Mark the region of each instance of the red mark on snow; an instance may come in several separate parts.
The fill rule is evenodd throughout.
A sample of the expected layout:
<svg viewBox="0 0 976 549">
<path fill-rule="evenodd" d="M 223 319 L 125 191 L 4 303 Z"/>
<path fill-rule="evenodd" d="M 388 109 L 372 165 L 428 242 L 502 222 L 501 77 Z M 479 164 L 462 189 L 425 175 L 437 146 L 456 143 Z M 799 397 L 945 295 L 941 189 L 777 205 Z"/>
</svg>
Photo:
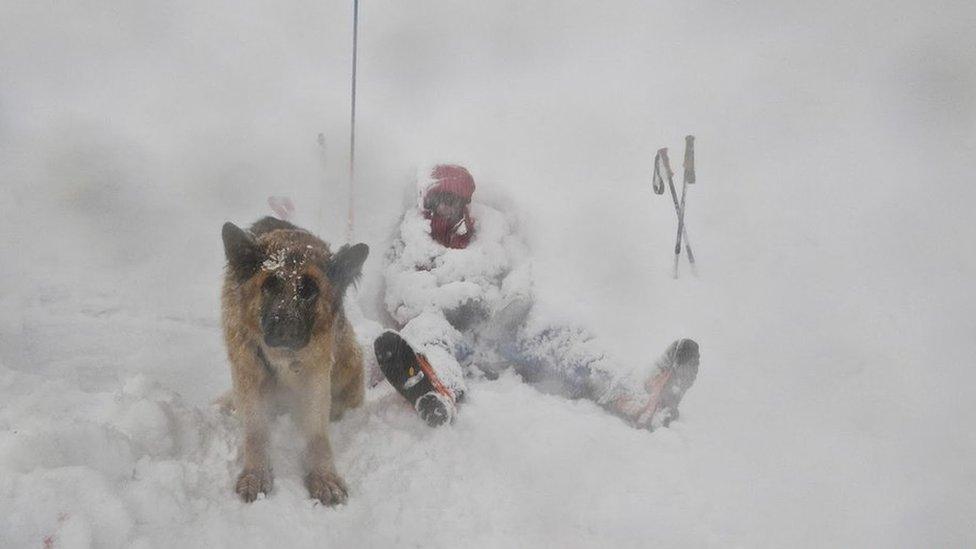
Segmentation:
<svg viewBox="0 0 976 549">
<path fill-rule="evenodd" d="M 43 549 L 53 549 L 55 545 L 56 533 L 54 534 L 49 534 L 43 538 Z M 67 512 L 60 512 L 57 519 L 59 529 L 70 516 Z"/>
</svg>

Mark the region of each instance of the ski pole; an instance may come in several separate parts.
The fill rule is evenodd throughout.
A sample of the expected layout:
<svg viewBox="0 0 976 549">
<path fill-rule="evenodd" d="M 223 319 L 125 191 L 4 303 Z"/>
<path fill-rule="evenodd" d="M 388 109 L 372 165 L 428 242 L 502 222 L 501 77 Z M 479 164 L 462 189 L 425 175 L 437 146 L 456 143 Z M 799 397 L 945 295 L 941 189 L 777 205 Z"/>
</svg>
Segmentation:
<svg viewBox="0 0 976 549">
<path fill-rule="evenodd" d="M 673 173 L 670 167 L 667 148 L 658 149 L 655 159 L 655 167 L 653 179 L 653 187 L 656 194 L 663 194 L 664 188 L 664 181 L 659 172 L 661 163 L 663 164 L 667 175 L 668 185 L 672 199 L 674 208 L 680 223 L 681 217 L 681 208 L 673 181 Z M 692 250 L 686 227 L 681 223 L 681 230 L 684 236 L 685 248 L 688 256 L 689 262 L 694 268 L 695 264 L 695 257 Z"/>
<path fill-rule="evenodd" d="M 676 214 L 676 216 L 680 216 L 680 212 L 683 208 L 679 204 L 677 195 L 673 181 L 673 173 L 670 166 L 669 158 L 667 154 L 667 150 L 665 147 L 663 155 L 663 159 L 668 175 L 668 180 L 669 188 Z M 690 240 L 687 234 L 687 227 L 682 225 L 682 232 L 685 242 L 685 248 L 688 256 L 689 262 L 693 267 L 695 264 L 695 257 L 690 244 Z"/>
<path fill-rule="evenodd" d="M 687 180 L 684 180 L 682 187 L 682 191 L 680 201 L 680 205 L 678 209 L 678 226 L 676 236 L 676 241 L 674 251 L 673 277 L 678 279 L 679 255 L 680 257 L 682 235 L 684 231 L 684 218 L 686 207 L 686 202 Z M 669 181 L 671 173 L 670 167 L 668 164 Z"/>
<path fill-rule="evenodd" d="M 694 136 L 688 134 L 685 138 L 685 144 L 684 171 L 682 181 L 682 192 L 680 202 L 678 227 L 676 239 L 674 265 L 673 274 L 674 278 L 678 278 L 678 267 L 682 236 L 685 232 L 684 220 L 686 213 L 686 194 L 688 185 L 695 183 L 694 162 Z M 695 267 L 689 252 L 689 262 L 693 269 Z M 668 166 L 669 179 L 671 176 L 670 166 Z"/>
<path fill-rule="evenodd" d="M 696 182 L 694 162 L 694 141 L 695 137 L 692 135 L 687 135 L 685 138 L 685 152 L 683 168 L 684 168 L 684 172 L 683 181 L 685 181 L 689 184 L 693 184 Z"/>
</svg>

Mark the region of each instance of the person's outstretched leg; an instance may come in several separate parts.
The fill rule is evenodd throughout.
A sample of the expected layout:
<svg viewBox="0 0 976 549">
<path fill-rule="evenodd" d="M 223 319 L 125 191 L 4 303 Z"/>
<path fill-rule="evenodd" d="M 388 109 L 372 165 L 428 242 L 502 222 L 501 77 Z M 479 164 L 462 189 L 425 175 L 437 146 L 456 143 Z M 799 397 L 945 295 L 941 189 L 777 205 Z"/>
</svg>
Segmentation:
<svg viewBox="0 0 976 549">
<path fill-rule="evenodd" d="M 416 353 L 408 343 L 396 332 L 387 331 L 375 340 L 374 349 L 379 366 L 387 379 L 396 390 L 413 405 L 423 420 L 433 427 L 452 422 L 456 414 L 456 404 L 457 395 L 443 384 L 424 355 Z"/>
<path fill-rule="evenodd" d="M 636 392 L 623 387 L 616 387 L 609 391 L 606 399 L 609 409 L 637 427 L 651 429 L 661 426 L 666 427 L 679 416 L 678 407 L 684 395 L 696 379 L 700 362 L 700 355 L 698 343 L 691 339 L 679 339 L 672 343 L 665 352 L 655 363 L 653 373 L 644 383 L 645 393 Z"/>
<path fill-rule="evenodd" d="M 602 349 L 598 341 L 582 329 L 567 327 L 549 327 L 540 331 L 520 334 L 517 348 L 510 348 L 507 354 L 523 378 L 547 392 L 555 392 L 571 398 L 587 398 L 636 427 L 649 429 L 668 424 L 678 417 L 678 405 L 697 375 L 700 357 L 697 343 L 689 338 L 674 341 L 652 367 L 635 369 L 621 364 Z"/>
<path fill-rule="evenodd" d="M 421 315 L 409 322 L 400 333 L 388 331 L 379 336 L 374 343 L 374 350 L 378 364 L 385 377 L 397 391 L 413 405 L 423 420 L 433 427 L 453 422 L 456 415 L 456 405 L 463 397 L 465 387 L 462 370 L 455 356 L 461 350 L 463 338 L 442 316 L 430 313 Z"/>
</svg>

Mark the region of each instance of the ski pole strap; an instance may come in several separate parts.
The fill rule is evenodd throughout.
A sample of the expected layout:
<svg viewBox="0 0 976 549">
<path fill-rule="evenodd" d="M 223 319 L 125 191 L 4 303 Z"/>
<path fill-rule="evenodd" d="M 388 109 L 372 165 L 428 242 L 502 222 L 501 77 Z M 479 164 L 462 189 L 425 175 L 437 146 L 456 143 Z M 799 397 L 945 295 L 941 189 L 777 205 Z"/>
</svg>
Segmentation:
<svg viewBox="0 0 976 549">
<path fill-rule="evenodd" d="M 687 135 L 685 139 L 684 172 L 684 177 L 683 181 L 689 184 L 694 184 L 696 180 L 695 176 L 694 155 L 694 135 Z"/>
<path fill-rule="evenodd" d="M 654 168 L 652 182 L 652 186 L 655 194 L 663 194 L 664 190 L 664 181 L 660 172 L 660 165 L 662 161 L 662 157 L 667 159 L 667 148 L 662 148 L 657 151 L 654 160 Z"/>
</svg>

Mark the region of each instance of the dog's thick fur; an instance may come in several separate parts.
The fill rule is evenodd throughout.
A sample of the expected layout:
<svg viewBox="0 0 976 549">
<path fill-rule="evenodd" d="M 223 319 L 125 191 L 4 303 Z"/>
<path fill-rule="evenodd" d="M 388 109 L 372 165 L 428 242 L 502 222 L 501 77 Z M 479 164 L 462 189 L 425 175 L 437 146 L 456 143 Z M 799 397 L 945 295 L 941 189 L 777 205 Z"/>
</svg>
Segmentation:
<svg viewBox="0 0 976 549">
<path fill-rule="evenodd" d="M 266 217 L 244 231 L 230 223 L 224 225 L 222 233 L 227 262 L 222 294 L 222 323 L 232 373 L 234 405 L 244 424 L 243 469 L 236 483 L 236 491 L 245 502 L 271 490 L 273 480 L 268 451 L 270 417 L 280 405 L 292 411 L 307 443 L 304 453 L 305 483 L 311 496 L 330 506 L 347 500 L 347 487 L 335 469 L 329 437 L 329 422 L 340 417 L 346 409 L 358 407 L 364 399 L 363 359 L 352 329 L 343 312 L 342 298 L 348 285 L 358 277 L 368 251 L 367 245 L 344 246 L 334 254 L 325 242 L 290 223 Z M 298 334 L 285 345 L 269 336 L 277 322 L 287 324 L 285 332 Z M 298 304 L 302 311 L 289 314 Z"/>
</svg>

